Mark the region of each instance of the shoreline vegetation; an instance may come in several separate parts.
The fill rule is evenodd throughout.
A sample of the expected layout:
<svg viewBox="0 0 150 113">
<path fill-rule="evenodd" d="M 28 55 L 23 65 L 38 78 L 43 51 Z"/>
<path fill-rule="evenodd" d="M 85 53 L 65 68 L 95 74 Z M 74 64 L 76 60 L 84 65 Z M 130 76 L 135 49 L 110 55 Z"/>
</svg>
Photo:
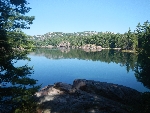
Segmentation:
<svg viewBox="0 0 150 113">
<path fill-rule="evenodd" d="M 139 22 L 136 28 L 137 29 L 132 32 L 130 27 L 128 31 L 122 34 L 120 33 L 116 33 L 107 31 L 105 32 L 87 31 L 70 33 L 56 32 L 49 32 L 43 35 L 40 35 L 28 36 L 31 41 L 33 41 L 33 45 L 36 47 L 56 48 L 67 48 L 65 49 L 72 48 L 80 48 L 86 51 L 90 51 L 88 50 L 95 51 L 100 51 L 103 49 L 109 49 L 120 50 L 123 52 L 132 52 L 134 53 L 145 48 L 145 46 L 148 46 L 147 41 L 148 41 L 149 31 L 149 24 L 150 24 L 147 20 L 142 26 Z"/>
<path fill-rule="evenodd" d="M 56 48 L 80 48 L 84 50 L 88 50 L 89 49 L 95 51 L 93 50 L 97 50 L 99 51 L 103 49 L 107 49 L 124 50 L 135 51 L 137 50 L 135 49 L 139 47 L 139 43 L 138 36 L 136 32 L 131 32 L 130 28 L 129 31 L 123 34 L 110 32 L 104 32 L 88 31 L 73 33 L 54 32 L 50 32 L 43 35 L 30 36 L 30 39 L 34 42 L 34 46 L 37 47 Z"/>
</svg>

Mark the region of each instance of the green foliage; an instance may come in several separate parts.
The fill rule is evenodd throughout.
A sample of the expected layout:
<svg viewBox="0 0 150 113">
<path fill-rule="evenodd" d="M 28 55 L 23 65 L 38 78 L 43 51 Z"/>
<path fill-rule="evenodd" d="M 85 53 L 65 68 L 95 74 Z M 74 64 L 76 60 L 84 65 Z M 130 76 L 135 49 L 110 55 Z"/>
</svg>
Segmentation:
<svg viewBox="0 0 150 113">
<path fill-rule="evenodd" d="M 31 8 L 26 6 L 28 5 L 28 2 L 26 0 L 1 0 L 0 3 L 0 9 L 1 15 L 0 17 L 1 23 L 0 25 L 1 29 L 6 30 L 8 31 L 13 30 L 17 28 L 21 28 L 26 29 L 30 27 L 26 26 L 32 24 L 32 22 L 34 18 L 35 17 L 24 16 L 24 14 L 29 12 Z"/>
<path fill-rule="evenodd" d="M 35 105 L 36 107 L 35 101 L 33 97 L 34 93 L 39 90 L 39 86 L 36 86 L 36 84 L 37 80 L 32 79 L 30 76 L 33 72 L 33 68 L 26 65 L 18 67 L 14 65 L 19 60 L 30 60 L 27 56 L 28 53 L 32 51 L 33 46 L 33 42 L 31 41 L 31 37 L 28 36 L 21 32 L 21 29 L 29 29 L 28 25 L 32 24 L 34 17 L 25 16 L 25 14 L 29 12 L 31 8 L 27 7 L 28 4 L 26 0 L 0 0 L 0 112 L 3 113 L 10 113 L 17 112 L 26 113 L 35 112 Z"/>
<path fill-rule="evenodd" d="M 140 25 L 140 22 L 137 26 L 135 34 L 138 39 L 138 50 L 137 48 L 138 56 L 137 63 L 135 67 L 135 76 L 139 82 L 140 82 L 146 87 L 150 89 L 150 24 L 147 20 L 143 25 Z M 141 102 L 140 106 L 137 107 L 136 112 L 143 113 L 149 113 L 150 109 L 150 92 L 146 92 L 144 93 L 143 93 L 141 98 Z"/>
<path fill-rule="evenodd" d="M 87 32 L 73 33 L 71 34 L 67 33 L 63 33 L 59 34 L 56 32 L 52 33 L 48 33 L 44 35 L 36 37 L 35 35 L 34 37 L 35 45 L 39 47 L 42 46 L 51 45 L 57 47 L 61 42 L 65 41 L 69 42 L 71 47 L 81 47 L 87 44 L 94 44 L 98 46 L 102 46 L 104 48 L 119 48 L 127 50 L 135 50 L 135 47 L 136 49 L 138 42 L 137 44 L 137 39 L 134 34 L 134 32 L 133 34 L 129 28 L 129 31 L 127 33 L 121 34 L 117 33 L 117 34 L 110 32 Z"/>
<path fill-rule="evenodd" d="M 32 24 L 32 22 L 34 19 L 34 17 L 25 16 L 25 13 L 27 13 L 31 10 L 29 9 L 31 8 L 27 7 L 28 3 L 26 0 L 18 0 L 20 1 L 14 0 L 1 0 L 0 3 L 0 46 L 1 50 L 2 48 L 6 51 L 10 53 L 13 51 L 11 46 L 9 42 L 10 34 L 10 32 L 14 32 L 19 29 L 28 29 L 30 28 L 26 25 L 28 25 Z M 12 35 L 11 36 L 15 37 L 16 36 Z M 21 38 L 23 37 L 19 37 L 17 38 Z"/>
<path fill-rule="evenodd" d="M 150 46 L 150 24 L 147 20 L 143 25 L 142 27 L 140 24 L 138 24 L 136 32 L 137 32 L 138 42 L 139 43 L 138 48 L 139 46 L 138 51 L 138 59 L 135 71 L 137 73 L 135 73 L 138 80 L 139 81 L 143 83 L 143 85 L 147 87 L 148 88 L 150 88 L 150 73 L 149 75 L 150 71 L 150 48 L 149 50 Z M 143 82 L 144 81 L 146 82 Z"/>
</svg>

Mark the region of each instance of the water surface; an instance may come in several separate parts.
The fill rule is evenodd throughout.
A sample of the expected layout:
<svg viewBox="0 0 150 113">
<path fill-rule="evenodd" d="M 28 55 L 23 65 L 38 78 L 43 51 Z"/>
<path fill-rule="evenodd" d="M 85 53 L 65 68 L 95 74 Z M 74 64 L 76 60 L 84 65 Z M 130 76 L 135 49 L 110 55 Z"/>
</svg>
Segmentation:
<svg viewBox="0 0 150 113">
<path fill-rule="evenodd" d="M 29 65 L 34 66 L 34 73 L 31 77 L 38 80 L 38 84 L 42 84 L 42 88 L 43 87 L 49 84 L 53 84 L 57 82 L 63 82 L 67 83 L 72 84 L 73 80 L 77 79 L 81 79 L 94 80 L 104 82 L 113 83 L 126 86 L 137 90 L 142 92 L 150 90 L 145 87 L 144 87 L 142 83 L 138 81 L 134 74 L 134 66 L 136 63 L 136 55 L 135 55 L 131 53 L 123 53 L 116 51 L 111 51 L 105 50 L 98 52 L 87 52 L 80 50 L 71 50 L 63 52 L 59 50 L 41 49 L 39 49 L 29 55 L 30 59 L 31 57 L 31 62 L 29 62 Z M 20 64 L 22 64 L 21 61 Z"/>
</svg>

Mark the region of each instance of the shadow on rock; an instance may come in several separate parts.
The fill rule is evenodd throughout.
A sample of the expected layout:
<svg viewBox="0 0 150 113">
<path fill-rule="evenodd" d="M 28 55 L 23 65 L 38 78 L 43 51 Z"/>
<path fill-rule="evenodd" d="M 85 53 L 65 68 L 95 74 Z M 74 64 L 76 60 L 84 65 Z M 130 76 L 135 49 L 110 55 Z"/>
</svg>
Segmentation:
<svg viewBox="0 0 150 113">
<path fill-rule="evenodd" d="M 133 89 L 123 86 L 115 84 L 90 80 L 80 79 L 76 79 L 78 80 L 74 80 L 73 85 L 68 84 L 59 82 L 53 85 L 50 85 L 45 87 L 35 94 L 37 101 L 39 105 L 38 112 L 40 113 L 44 112 L 45 113 L 130 113 L 135 111 L 136 107 L 138 107 L 141 103 L 140 97 L 143 94 Z"/>
</svg>

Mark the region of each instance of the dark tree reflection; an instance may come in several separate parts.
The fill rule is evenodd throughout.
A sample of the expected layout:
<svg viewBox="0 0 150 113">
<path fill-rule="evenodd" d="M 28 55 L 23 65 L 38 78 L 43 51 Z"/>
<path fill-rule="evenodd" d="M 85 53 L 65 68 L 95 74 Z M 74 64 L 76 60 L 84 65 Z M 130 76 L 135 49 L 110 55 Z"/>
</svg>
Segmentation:
<svg viewBox="0 0 150 113">
<path fill-rule="evenodd" d="M 49 49 L 43 48 L 39 48 L 34 51 L 35 56 L 36 55 L 43 55 L 47 58 L 52 59 L 50 58 L 55 59 L 59 59 L 64 58 L 62 59 L 71 58 L 75 58 L 85 60 L 99 61 L 107 63 L 115 62 L 114 63 L 120 64 L 120 66 L 126 67 L 127 71 L 129 72 L 130 70 L 134 70 L 135 65 L 137 60 L 137 55 L 135 53 L 131 53 L 123 52 L 115 50 L 106 50 L 91 52 L 87 52 L 80 49 L 70 49 L 69 51 L 65 52 L 61 50 L 57 49 Z"/>
<path fill-rule="evenodd" d="M 147 58 L 149 57 L 141 54 L 138 56 L 138 59 L 137 64 L 135 70 L 135 75 L 138 81 L 142 82 L 144 86 L 150 89 L 150 58 Z"/>
<path fill-rule="evenodd" d="M 143 52 L 139 53 L 136 67 L 135 68 L 135 75 L 136 79 L 140 82 L 146 87 L 150 89 L 150 60 L 149 56 L 150 56 L 147 52 L 146 54 L 143 50 Z M 145 92 L 142 94 L 141 101 L 142 99 L 141 104 L 138 108 L 137 106 L 137 112 L 141 111 L 143 113 L 149 113 L 150 109 L 150 92 Z"/>
</svg>

